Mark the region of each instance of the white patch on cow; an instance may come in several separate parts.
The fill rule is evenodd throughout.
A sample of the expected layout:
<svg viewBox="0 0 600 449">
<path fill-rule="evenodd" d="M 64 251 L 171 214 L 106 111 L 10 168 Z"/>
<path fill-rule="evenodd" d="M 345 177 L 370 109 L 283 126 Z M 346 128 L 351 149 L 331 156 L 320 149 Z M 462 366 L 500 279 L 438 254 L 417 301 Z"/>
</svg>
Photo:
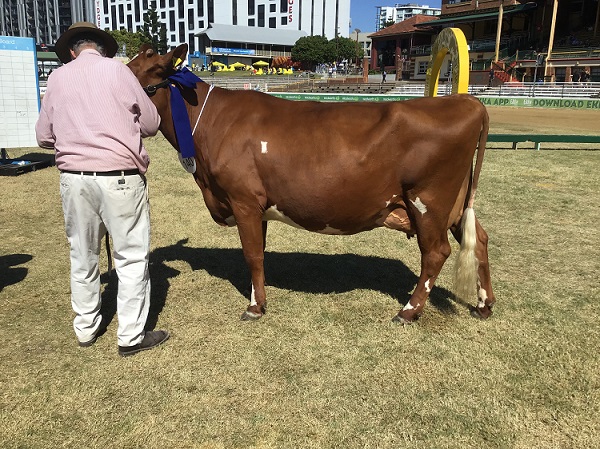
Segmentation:
<svg viewBox="0 0 600 449">
<path fill-rule="evenodd" d="M 421 201 L 419 197 L 418 197 L 414 200 L 410 200 L 412 203 L 423 216 L 427 211 L 427 208 L 425 204 Z"/>
<path fill-rule="evenodd" d="M 430 279 L 428 279 L 425 283 L 425 288 L 427 293 L 430 293 L 431 292 L 430 283 Z"/>
<path fill-rule="evenodd" d="M 399 195 L 395 194 L 385 203 L 386 207 L 388 207 L 398 196 Z"/>
<path fill-rule="evenodd" d="M 269 143 L 265 141 L 261 141 L 261 152 L 262 154 L 266 154 L 268 152 L 267 147 L 267 143 Z"/>
<path fill-rule="evenodd" d="M 485 302 L 487 299 L 488 298 L 486 289 L 480 288 L 479 287 L 478 295 L 478 299 L 479 299 L 478 303 L 478 307 L 480 308 L 484 308 L 485 306 Z"/>
<path fill-rule="evenodd" d="M 316 231 L 321 234 L 334 235 L 344 235 L 343 231 L 339 230 L 340 229 L 333 228 L 328 225 L 326 225 L 326 227 L 321 230 Z"/>
<path fill-rule="evenodd" d="M 277 209 L 277 204 L 269 208 L 264 212 L 263 217 L 263 221 L 268 221 L 273 220 L 280 221 L 293 227 L 301 229 L 305 229 L 299 225 L 292 220 L 283 213 Z"/>
<path fill-rule="evenodd" d="M 252 290 L 251 295 L 250 306 L 254 306 L 258 304 L 257 303 L 255 297 L 255 291 L 253 283 L 252 285 Z"/>
<path fill-rule="evenodd" d="M 410 304 L 412 303 L 408 302 L 404 307 L 403 310 L 412 310 L 416 308 Z"/>
<path fill-rule="evenodd" d="M 229 226 L 236 226 L 237 223 L 236 222 L 235 216 L 231 215 L 225 219 L 226 224 Z"/>
</svg>

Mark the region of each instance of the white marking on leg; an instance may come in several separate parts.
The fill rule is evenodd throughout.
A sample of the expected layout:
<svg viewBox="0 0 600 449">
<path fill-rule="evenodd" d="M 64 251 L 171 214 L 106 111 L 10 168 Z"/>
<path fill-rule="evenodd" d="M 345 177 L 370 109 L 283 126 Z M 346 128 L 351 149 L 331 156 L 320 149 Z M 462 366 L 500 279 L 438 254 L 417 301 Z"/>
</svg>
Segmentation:
<svg viewBox="0 0 600 449">
<path fill-rule="evenodd" d="M 412 310 L 416 308 L 409 303 L 411 302 L 409 302 L 404 306 L 403 310 L 405 311 L 408 310 Z"/>
<path fill-rule="evenodd" d="M 430 279 L 428 279 L 425 283 L 425 288 L 427 293 L 430 293 L 431 292 L 430 283 Z"/>
<path fill-rule="evenodd" d="M 266 154 L 268 152 L 267 147 L 267 141 L 261 141 L 261 152 L 262 154 Z"/>
<path fill-rule="evenodd" d="M 255 297 L 255 291 L 253 283 L 252 286 L 252 290 L 251 295 L 250 306 L 256 306 L 257 304 Z"/>
<path fill-rule="evenodd" d="M 478 304 L 478 308 L 484 308 L 485 306 L 485 302 L 487 299 L 488 298 L 486 289 L 480 288 L 479 287 L 478 293 L 478 297 L 479 299 Z"/>
<path fill-rule="evenodd" d="M 418 197 L 413 201 L 414 200 L 410 200 L 412 203 L 423 216 L 427 211 L 427 208 L 425 204 L 421 201 L 419 197 Z"/>
<path fill-rule="evenodd" d="M 395 194 L 389 199 L 391 200 L 386 201 L 385 205 L 386 205 L 387 208 L 398 196 L 399 195 Z"/>
</svg>

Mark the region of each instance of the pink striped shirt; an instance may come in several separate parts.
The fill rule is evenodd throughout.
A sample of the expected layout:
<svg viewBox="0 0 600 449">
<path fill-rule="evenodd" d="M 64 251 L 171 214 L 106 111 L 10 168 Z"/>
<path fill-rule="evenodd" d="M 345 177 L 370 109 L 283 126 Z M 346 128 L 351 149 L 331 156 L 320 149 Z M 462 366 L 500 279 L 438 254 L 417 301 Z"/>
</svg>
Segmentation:
<svg viewBox="0 0 600 449">
<path fill-rule="evenodd" d="M 56 165 L 59 170 L 86 171 L 108 171 L 137 168 L 145 174 L 149 163 L 149 157 L 141 138 L 156 135 L 160 123 L 160 118 L 155 107 L 129 68 L 119 60 L 103 57 L 94 49 L 85 49 L 75 59 L 54 71 L 49 78 L 38 121 L 35 128 L 38 143 L 41 147 L 50 148 L 54 147 L 56 152 Z"/>
</svg>

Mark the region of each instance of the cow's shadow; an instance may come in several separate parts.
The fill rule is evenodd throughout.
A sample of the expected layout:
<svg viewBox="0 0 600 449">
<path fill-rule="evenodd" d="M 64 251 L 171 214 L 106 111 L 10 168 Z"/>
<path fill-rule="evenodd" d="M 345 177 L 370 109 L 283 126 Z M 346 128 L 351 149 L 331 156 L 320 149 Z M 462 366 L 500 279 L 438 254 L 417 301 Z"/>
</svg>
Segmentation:
<svg viewBox="0 0 600 449">
<path fill-rule="evenodd" d="M 265 274 L 268 285 L 283 289 L 314 294 L 332 294 L 361 289 L 379 291 L 390 296 L 403 305 L 408 301 L 418 279 L 417 275 L 399 260 L 350 254 L 342 254 L 328 255 L 302 252 L 288 253 L 269 252 L 268 248 L 265 257 Z M 245 297 L 249 297 L 250 277 L 241 248 L 195 248 L 185 246 L 187 239 L 170 246 L 155 249 L 151 255 L 152 303 L 149 321 L 156 320 L 165 303 L 170 278 L 180 273 L 166 264 L 170 261 L 182 261 L 189 264 L 192 270 L 205 270 L 211 275 L 228 281 Z M 456 313 L 456 305 L 468 306 L 454 300 L 452 293 L 443 288 L 435 287 L 430 294 L 430 303 L 445 314 Z"/>
<path fill-rule="evenodd" d="M 4 290 L 4 287 L 18 283 L 24 280 L 27 276 L 28 272 L 28 268 L 16 266 L 21 265 L 32 260 L 33 256 L 19 253 L 20 254 L 12 254 L 0 256 L 0 291 Z"/>
</svg>

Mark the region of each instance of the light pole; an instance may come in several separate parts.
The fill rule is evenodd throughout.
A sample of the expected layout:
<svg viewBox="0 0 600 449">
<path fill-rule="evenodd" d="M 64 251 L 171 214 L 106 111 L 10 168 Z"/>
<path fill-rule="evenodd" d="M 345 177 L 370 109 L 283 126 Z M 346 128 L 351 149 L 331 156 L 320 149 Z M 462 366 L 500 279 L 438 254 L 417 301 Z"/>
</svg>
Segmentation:
<svg viewBox="0 0 600 449">
<path fill-rule="evenodd" d="M 356 68 L 358 71 L 359 61 L 359 34 L 361 31 L 361 30 L 357 28 L 354 30 L 356 34 Z"/>
</svg>

